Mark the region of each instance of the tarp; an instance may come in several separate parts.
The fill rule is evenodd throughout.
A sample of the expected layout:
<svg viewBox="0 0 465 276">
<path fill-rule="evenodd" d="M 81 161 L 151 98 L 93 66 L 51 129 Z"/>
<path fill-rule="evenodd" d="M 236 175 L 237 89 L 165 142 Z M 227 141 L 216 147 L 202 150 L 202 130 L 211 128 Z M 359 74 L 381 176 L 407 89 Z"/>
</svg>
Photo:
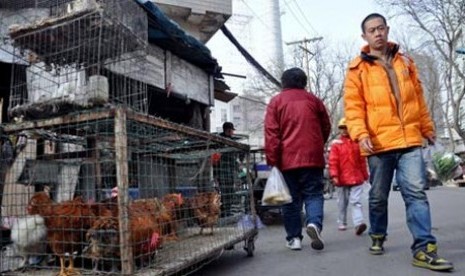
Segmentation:
<svg viewBox="0 0 465 276">
<path fill-rule="evenodd" d="M 220 73 L 221 69 L 218 65 L 217 61 L 212 57 L 209 49 L 197 39 L 188 34 L 176 23 L 167 17 L 155 4 L 148 0 L 135 0 L 144 8 L 148 16 L 148 34 L 149 42 L 169 51 L 183 59 L 197 66 L 216 77 L 221 77 Z"/>
</svg>

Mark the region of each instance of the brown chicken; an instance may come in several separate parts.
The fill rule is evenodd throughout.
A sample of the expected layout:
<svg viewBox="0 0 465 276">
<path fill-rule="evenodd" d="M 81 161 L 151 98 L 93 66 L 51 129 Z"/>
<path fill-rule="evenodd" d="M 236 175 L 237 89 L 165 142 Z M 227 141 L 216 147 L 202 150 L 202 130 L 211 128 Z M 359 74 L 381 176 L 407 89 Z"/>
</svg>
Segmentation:
<svg viewBox="0 0 465 276">
<path fill-rule="evenodd" d="M 162 203 L 165 209 L 166 214 L 160 214 L 162 218 L 168 218 L 164 221 L 161 221 L 163 228 L 162 232 L 166 239 L 171 240 L 178 240 L 177 231 L 177 222 L 178 218 L 177 214 L 180 210 L 180 207 L 183 205 L 184 201 L 181 194 L 175 193 L 165 195 L 162 199 Z"/>
<path fill-rule="evenodd" d="M 160 233 L 159 235 L 160 227 L 152 214 L 147 212 L 152 206 L 146 205 L 141 204 L 138 206 L 130 206 L 129 211 L 129 221 L 130 241 L 133 251 L 134 259 L 143 261 L 149 259 L 151 256 L 161 244 Z M 93 225 L 88 231 L 86 237 L 89 243 L 87 251 L 87 255 L 92 258 L 94 272 L 98 267 L 98 261 L 104 259 L 112 259 L 112 264 L 111 268 L 112 272 L 117 271 L 116 262 L 120 256 L 120 245 L 119 222 L 117 217 L 113 216 L 102 217 L 95 221 Z"/>
<path fill-rule="evenodd" d="M 38 192 L 33 195 L 29 202 L 28 209 L 28 213 L 32 215 L 38 214 L 44 218 L 47 229 L 47 240 L 54 254 L 58 256 L 60 260 L 60 269 L 59 276 L 79 275 L 80 273 L 74 269 L 73 254 L 82 250 L 83 238 L 86 232 L 90 227 L 95 217 L 89 205 L 83 202 L 82 197 L 76 197 L 75 199 L 55 204 L 45 192 Z M 68 266 L 66 266 L 66 260 L 68 260 Z"/>
<path fill-rule="evenodd" d="M 213 235 L 213 228 L 218 222 L 220 211 L 221 203 L 220 196 L 218 192 L 205 192 L 201 193 L 198 193 L 188 200 L 188 202 L 194 213 L 194 216 L 200 228 L 199 234 L 202 234 L 204 228 L 209 227 L 211 228 L 210 234 Z"/>
</svg>

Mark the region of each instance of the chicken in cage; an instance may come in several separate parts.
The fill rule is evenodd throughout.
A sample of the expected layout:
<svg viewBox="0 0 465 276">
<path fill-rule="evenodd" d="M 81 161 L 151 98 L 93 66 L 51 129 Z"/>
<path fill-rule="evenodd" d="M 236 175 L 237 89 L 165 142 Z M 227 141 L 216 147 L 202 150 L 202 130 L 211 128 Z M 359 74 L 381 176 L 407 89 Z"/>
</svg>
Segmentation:
<svg viewBox="0 0 465 276">
<path fill-rule="evenodd" d="M 219 136 L 132 111 L 125 108 L 110 108 L 102 110 L 83 111 L 75 115 L 5 125 L 5 132 L 10 136 L 26 136 L 26 144 L 16 153 L 6 169 L 3 203 L 4 216 L 11 220 L 12 242 L 2 254 L 2 272 L 17 274 L 28 273 L 33 265 L 40 273 L 53 271 L 61 276 L 83 274 L 96 274 L 101 272 L 143 275 L 177 275 L 189 267 L 200 266 L 203 259 L 231 248 L 237 243 L 244 242 L 248 256 L 253 254 L 255 237 L 257 233 L 251 190 L 244 190 L 234 166 L 218 165 L 220 161 L 211 158 L 219 153 L 237 161 L 248 159 L 248 146 Z M 222 181 L 221 174 L 228 175 L 228 182 Z M 229 204 L 223 206 L 225 197 Z"/>
</svg>

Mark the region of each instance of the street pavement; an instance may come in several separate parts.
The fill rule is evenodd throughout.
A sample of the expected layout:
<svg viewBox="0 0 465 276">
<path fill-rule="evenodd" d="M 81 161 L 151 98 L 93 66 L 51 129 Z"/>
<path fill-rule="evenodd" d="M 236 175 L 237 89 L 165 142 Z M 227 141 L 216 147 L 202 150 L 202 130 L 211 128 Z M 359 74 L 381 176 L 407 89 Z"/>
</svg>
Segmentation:
<svg viewBox="0 0 465 276">
<path fill-rule="evenodd" d="M 325 250 L 318 252 L 311 249 L 309 239 L 304 233 L 303 247 L 301 251 L 292 251 L 285 248 L 284 231 L 282 224 L 272 225 L 260 230 L 256 244 L 256 249 L 253 257 L 247 257 L 241 243 L 235 245 L 235 250 L 225 251 L 221 257 L 213 261 L 201 270 L 193 274 L 201 276 L 231 276 L 235 275 L 246 276 L 260 275 L 277 276 L 323 275 L 328 276 L 400 275 L 417 276 L 450 274 L 434 272 L 421 268 L 414 267 L 410 264 L 412 256 L 410 250 L 412 239 L 405 222 L 405 211 L 403 201 L 399 192 L 391 192 L 389 203 L 389 216 L 388 239 L 385 243 L 385 254 L 380 256 L 369 255 L 368 248 L 371 242 L 367 232 L 360 236 L 355 236 L 353 226 L 345 231 L 338 231 L 336 222 L 337 210 L 335 198 L 325 201 L 325 208 L 324 229 L 322 235 L 325 242 Z M 430 203 L 433 223 L 433 233 L 438 240 L 439 254 L 454 263 L 455 269 L 451 274 L 465 276 L 465 188 L 449 187 L 435 187 L 427 191 Z M 365 193 L 364 200 L 365 216 L 367 219 L 367 197 Z"/>
</svg>

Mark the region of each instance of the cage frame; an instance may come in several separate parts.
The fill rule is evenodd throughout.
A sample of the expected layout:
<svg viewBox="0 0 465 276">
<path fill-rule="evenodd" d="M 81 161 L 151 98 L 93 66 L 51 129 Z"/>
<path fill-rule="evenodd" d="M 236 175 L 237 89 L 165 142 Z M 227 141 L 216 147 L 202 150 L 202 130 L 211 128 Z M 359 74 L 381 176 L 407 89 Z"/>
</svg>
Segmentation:
<svg viewBox="0 0 465 276">
<path fill-rule="evenodd" d="M 80 123 L 90 121 L 114 119 L 114 140 L 117 187 L 121 196 L 118 197 L 118 216 L 120 233 L 121 271 L 122 275 L 174 275 L 204 261 L 220 255 L 223 250 L 240 242 L 244 241 L 244 248 L 248 256 L 252 256 L 255 248 L 254 243 L 258 234 L 257 219 L 253 198 L 253 189 L 248 189 L 250 212 L 254 219 L 254 227 L 246 230 L 241 234 L 231 231 L 232 235 L 227 234 L 228 239 L 225 243 L 207 248 L 209 250 L 196 252 L 196 254 L 183 257 L 182 261 L 166 263 L 164 267 L 150 268 L 140 271 L 135 271 L 135 265 L 130 238 L 130 232 L 128 208 L 130 202 L 129 191 L 128 138 L 127 129 L 128 121 L 132 121 L 183 133 L 203 139 L 250 152 L 250 146 L 215 134 L 178 124 L 156 117 L 139 113 L 123 106 L 115 106 L 94 110 L 88 110 L 72 113 L 62 116 L 32 121 L 25 121 L 17 123 L 3 125 L 5 134 L 12 134 L 35 129 L 50 129 L 61 126 Z M 247 180 L 250 187 L 251 180 L 249 176 Z M 247 157 L 247 168 L 250 164 Z"/>
</svg>

